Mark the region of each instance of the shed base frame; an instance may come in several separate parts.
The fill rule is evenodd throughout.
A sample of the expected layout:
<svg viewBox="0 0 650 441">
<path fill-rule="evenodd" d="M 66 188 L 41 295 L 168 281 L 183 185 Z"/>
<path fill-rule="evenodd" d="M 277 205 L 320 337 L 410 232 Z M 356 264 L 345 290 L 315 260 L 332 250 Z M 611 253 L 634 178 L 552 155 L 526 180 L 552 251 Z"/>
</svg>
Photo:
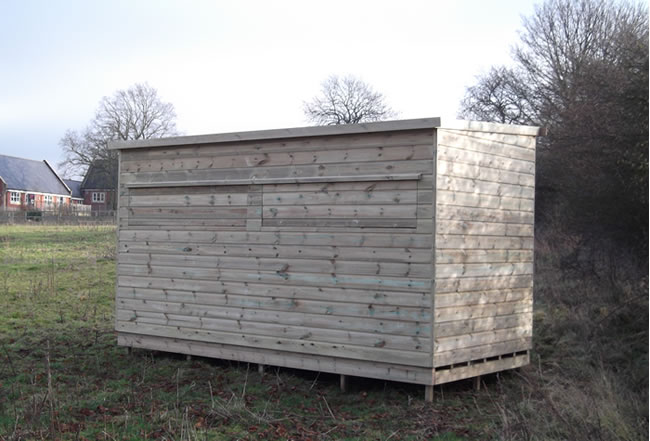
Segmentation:
<svg viewBox="0 0 650 441">
<path fill-rule="evenodd" d="M 187 340 L 164 337 L 125 333 L 117 333 L 118 345 L 130 348 L 137 348 L 253 363 L 257 364 L 308 370 L 337 374 L 402 382 L 431 386 L 475 377 L 527 365 L 530 358 L 529 351 L 523 351 L 437 368 L 427 368 L 314 355 L 264 349 Z"/>
</svg>

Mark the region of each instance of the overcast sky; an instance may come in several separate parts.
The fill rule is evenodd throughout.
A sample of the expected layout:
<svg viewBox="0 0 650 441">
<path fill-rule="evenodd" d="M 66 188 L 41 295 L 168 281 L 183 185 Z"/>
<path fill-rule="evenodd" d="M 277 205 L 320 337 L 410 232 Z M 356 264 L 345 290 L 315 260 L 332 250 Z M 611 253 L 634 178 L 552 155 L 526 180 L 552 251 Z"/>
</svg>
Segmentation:
<svg viewBox="0 0 650 441">
<path fill-rule="evenodd" d="M 91 119 L 100 99 L 137 82 L 147 82 L 157 89 L 163 100 L 175 104 L 178 128 L 186 135 L 302 126 L 308 125 L 302 112 L 302 103 L 318 93 L 321 82 L 331 74 L 358 76 L 386 96 L 387 102 L 400 113 L 398 118 L 455 117 L 465 88 L 473 83 L 476 76 L 495 64 L 509 63 L 511 46 L 516 42 L 522 17 L 532 14 L 534 0 L 354 1 L 164 1 L 160 0 L 98 1 L 58 1 L 2 0 L 0 12 L 0 153 L 57 163 L 63 159 L 58 142 L 67 129 L 82 130 Z"/>
</svg>

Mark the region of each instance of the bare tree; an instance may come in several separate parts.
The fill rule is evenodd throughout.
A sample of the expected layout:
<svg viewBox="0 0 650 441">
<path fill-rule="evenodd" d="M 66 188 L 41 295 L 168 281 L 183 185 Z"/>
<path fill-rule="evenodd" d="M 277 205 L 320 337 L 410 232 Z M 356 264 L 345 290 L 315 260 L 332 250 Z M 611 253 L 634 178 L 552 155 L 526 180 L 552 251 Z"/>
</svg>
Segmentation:
<svg viewBox="0 0 650 441">
<path fill-rule="evenodd" d="M 462 118 L 474 119 L 511 124 L 531 124 L 536 117 L 532 97 L 533 91 L 523 82 L 520 74 L 512 69 L 504 67 L 493 67 L 488 74 L 479 78 L 477 84 L 468 88 L 461 104 L 461 110 L 458 115 Z"/>
<path fill-rule="evenodd" d="M 135 85 L 125 90 L 119 90 L 110 97 L 102 97 L 94 118 L 81 133 L 74 130 L 68 130 L 58 143 L 65 153 L 65 160 L 59 164 L 67 173 L 81 174 L 92 165 L 95 172 L 105 174 L 106 180 L 116 187 L 117 181 L 117 151 L 107 149 L 108 140 L 132 140 L 164 137 L 178 134 L 175 122 L 176 116 L 173 104 L 161 101 L 156 89 L 145 83 Z"/>
<path fill-rule="evenodd" d="M 336 76 L 331 76 L 322 83 L 321 94 L 303 105 L 304 113 L 309 121 L 319 125 L 355 124 L 363 122 L 371 122 L 389 119 L 396 116 L 396 112 L 391 109 L 385 102 L 384 96 L 380 93 L 373 90 L 368 84 L 353 76 L 347 76 L 343 78 Z"/>
<path fill-rule="evenodd" d="M 535 12 L 524 20 L 519 44 L 514 49 L 514 68 L 497 67 L 478 79 L 477 84 L 467 89 L 460 113 L 464 117 L 500 122 L 543 125 L 549 129 L 549 135 L 539 147 L 537 180 L 541 206 L 536 213 L 552 212 L 543 205 L 545 200 L 561 201 L 561 212 L 582 231 L 600 226 L 611 231 L 643 232 L 647 240 L 648 186 L 648 11 L 646 6 L 615 0 L 548 0 L 535 8 Z"/>
</svg>

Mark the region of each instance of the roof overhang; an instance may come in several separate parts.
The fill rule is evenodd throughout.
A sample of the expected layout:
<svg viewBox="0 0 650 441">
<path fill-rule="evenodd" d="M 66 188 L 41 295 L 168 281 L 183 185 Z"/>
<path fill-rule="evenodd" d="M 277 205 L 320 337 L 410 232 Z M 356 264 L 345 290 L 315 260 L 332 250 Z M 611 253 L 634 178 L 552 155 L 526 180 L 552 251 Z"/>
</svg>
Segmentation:
<svg viewBox="0 0 650 441">
<path fill-rule="evenodd" d="M 454 130 L 481 131 L 534 136 L 540 135 L 540 129 L 537 127 L 467 121 L 451 121 L 441 125 L 441 117 L 425 118 L 341 125 L 318 126 L 237 132 L 203 135 L 184 136 L 128 141 L 109 141 L 108 148 L 118 150 L 187 145 L 227 143 L 280 139 L 303 138 L 325 136 L 347 135 L 401 131 L 442 128 Z"/>
</svg>

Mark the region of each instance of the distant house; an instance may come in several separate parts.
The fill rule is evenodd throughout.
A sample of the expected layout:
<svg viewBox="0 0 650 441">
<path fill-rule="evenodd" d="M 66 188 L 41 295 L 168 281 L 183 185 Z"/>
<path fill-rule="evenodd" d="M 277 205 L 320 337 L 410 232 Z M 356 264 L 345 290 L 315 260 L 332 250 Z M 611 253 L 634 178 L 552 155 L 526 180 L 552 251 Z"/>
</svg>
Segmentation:
<svg viewBox="0 0 650 441">
<path fill-rule="evenodd" d="M 71 205 L 82 205 L 84 201 L 83 194 L 81 188 L 82 181 L 68 179 L 64 179 L 65 183 L 71 191 Z"/>
<path fill-rule="evenodd" d="M 69 205 L 71 200 L 71 190 L 46 160 L 41 161 L 21 158 L 4 155 L 0 155 L 0 210 L 10 211 L 34 209 L 41 210 L 55 210 L 63 206 Z"/>
<path fill-rule="evenodd" d="M 114 178 L 102 168 L 91 165 L 88 170 L 81 184 L 81 192 L 83 196 L 83 203 L 92 207 L 92 211 L 105 211 L 114 209 L 115 203 L 116 187 L 114 183 Z"/>
</svg>

